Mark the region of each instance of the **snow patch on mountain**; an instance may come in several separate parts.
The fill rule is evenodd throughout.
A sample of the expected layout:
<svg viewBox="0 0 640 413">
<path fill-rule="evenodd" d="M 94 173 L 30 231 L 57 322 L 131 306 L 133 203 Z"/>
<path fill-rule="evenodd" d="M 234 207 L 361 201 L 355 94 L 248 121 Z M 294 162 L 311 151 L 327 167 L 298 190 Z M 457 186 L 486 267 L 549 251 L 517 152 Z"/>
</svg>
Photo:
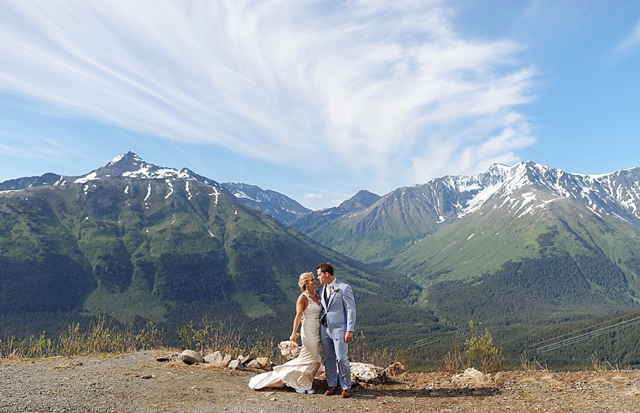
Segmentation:
<svg viewBox="0 0 640 413">
<path fill-rule="evenodd" d="M 148 188 L 147 193 L 144 199 L 145 203 L 147 201 L 151 194 L 151 182 L 148 183 Z"/>
<path fill-rule="evenodd" d="M 490 185 L 482 189 L 468 202 L 467 207 L 462 209 L 462 216 L 472 213 L 484 205 L 486 201 L 490 198 L 501 188 L 502 184 L 496 184 L 494 185 Z"/>
<path fill-rule="evenodd" d="M 125 154 L 120 154 L 116 156 L 107 164 L 107 166 L 111 166 L 117 163 L 121 160 L 127 155 Z M 136 155 L 137 160 L 142 161 L 142 159 L 141 159 Z"/>
<path fill-rule="evenodd" d="M 209 196 L 215 196 L 215 205 L 218 205 L 218 202 L 220 193 L 214 185 L 213 187 L 212 187 L 214 191 L 213 193 L 209 194 Z"/>
<path fill-rule="evenodd" d="M 92 180 L 96 180 L 99 179 L 96 172 L 92 172 L 87 175 L 83 177 L 79 178 L 74 181 L 74 183 L 85 183 Z"/>
<path fill-rule="evenodd" d="M 171 182 L 169 179 L 166 179 L 166 182 L 170 189 L 170 191 L 165 197 L 165 199 L 168 199 L 173 193 L 174 192 L 172 183 Z"/>
</svg>

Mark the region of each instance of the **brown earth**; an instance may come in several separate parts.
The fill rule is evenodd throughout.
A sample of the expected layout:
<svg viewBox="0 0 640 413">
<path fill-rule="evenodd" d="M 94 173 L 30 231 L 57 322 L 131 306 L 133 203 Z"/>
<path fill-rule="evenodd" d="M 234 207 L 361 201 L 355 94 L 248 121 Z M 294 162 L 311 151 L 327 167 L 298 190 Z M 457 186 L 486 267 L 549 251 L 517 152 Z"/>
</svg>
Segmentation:
<svg viewBox="0 0 640 413">
<path fill-rule="evenodd" d="M 501 373 L 497 380 L 489 377 L 483 383 L 467 384 L 452 382 L 452 374 L 444 372 L 407 374 L 395 378 L 390 383 L 375 385 L 361 384 L 353 388 L 353 398 L 343 399 L 338 396 L 323 396 L 326 383 L 317 380 L 314 386 L 319 394 L 302 396 L 291 389 L 252 391 L 246 385 L 255 372 L 213 368 L 206 364 L 190 366 L 180 362 L 157 362 L 156 358 L 164 354 L 159 350 L 115 356 L 60 357 L 31 361 L 1 359 L 0 364 L 0 412 L 289 412 L 493 412 L 640 412 L 640 370 L 619 370 L 579 372 L 515 371 Z"/>
</svg>

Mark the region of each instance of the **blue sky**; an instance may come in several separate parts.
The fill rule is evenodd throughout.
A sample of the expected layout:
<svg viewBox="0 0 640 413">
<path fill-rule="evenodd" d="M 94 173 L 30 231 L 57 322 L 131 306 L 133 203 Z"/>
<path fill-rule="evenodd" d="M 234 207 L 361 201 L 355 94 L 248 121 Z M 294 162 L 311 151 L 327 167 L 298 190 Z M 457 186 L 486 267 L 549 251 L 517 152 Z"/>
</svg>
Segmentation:
<svg viewBox="0 0 640 413">
<path fill-rule="evenodd" d="M 396 188 L 423 183 L 437 176 L 479 173 L 497 161 L 508 165 L 529 159 L 570 173 L 601 174 L 640 165 L 640 1 L 540 1 L 484 0 L 432 1 L 178 0 L 1 1 L 0 10 L 0 181 L 50 172 L 78 176 L 102 166 L 118 154 L 133 151 L 152 164 L 176 168 L 186 167 L 220 182 L 243 182 L 282 192 L 314 210 L 333 206 L 364 189 L 383 195 Z"/>
</svg>

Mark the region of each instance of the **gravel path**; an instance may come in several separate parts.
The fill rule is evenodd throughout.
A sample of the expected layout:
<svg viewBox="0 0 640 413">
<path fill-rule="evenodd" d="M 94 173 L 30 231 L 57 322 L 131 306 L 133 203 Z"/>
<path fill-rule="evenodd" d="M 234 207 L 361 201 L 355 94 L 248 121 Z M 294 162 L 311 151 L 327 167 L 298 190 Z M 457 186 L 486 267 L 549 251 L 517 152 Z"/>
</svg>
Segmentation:
<svg viewBox="0 0 640 413">
<path fill-rule="evenodd" d="M 32 361 L 0 359 L 0 413 L 47 412 L 245 412 L 394 412 L 640 412 L 640 371 L 606 371 L 567 373 L 555 373 L 547 371 L 505 372 L 497 383 L 492 380 L 478 386 L 452 383 L 450 374 L 442 372 L 405 375 L 390 384 L 355 387 L 351 399 L 321 395 L 299 395 L 290 389 L 261 391 L 251 391 L 246 385 L 254 372 L 219 369 L 204 365 L 189 366 L 178 362 L 159 362 L 155 359 L 167 352 L 153 351 L 106 357 L 59 357 Z M 321 392 L 325 383 L 317 381 L 316 387 Z"/>
</svg>

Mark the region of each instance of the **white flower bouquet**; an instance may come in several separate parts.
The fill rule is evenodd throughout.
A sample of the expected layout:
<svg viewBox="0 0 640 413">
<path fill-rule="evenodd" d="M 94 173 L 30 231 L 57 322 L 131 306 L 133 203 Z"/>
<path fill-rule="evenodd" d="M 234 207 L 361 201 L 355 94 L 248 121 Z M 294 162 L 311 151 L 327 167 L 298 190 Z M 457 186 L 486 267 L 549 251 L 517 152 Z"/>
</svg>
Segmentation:
<svg viewBox="0 0 640 413">
<path fill-rule="evenodd" d="M 299 346 L 298 346 L 297 342 L 293 341 L 283 341 L 278 344 L 279 348 L 282 355 L 288 358 L 293 358 L 297 356 L 299 354 L 300 350 Z"/>
</svg>

